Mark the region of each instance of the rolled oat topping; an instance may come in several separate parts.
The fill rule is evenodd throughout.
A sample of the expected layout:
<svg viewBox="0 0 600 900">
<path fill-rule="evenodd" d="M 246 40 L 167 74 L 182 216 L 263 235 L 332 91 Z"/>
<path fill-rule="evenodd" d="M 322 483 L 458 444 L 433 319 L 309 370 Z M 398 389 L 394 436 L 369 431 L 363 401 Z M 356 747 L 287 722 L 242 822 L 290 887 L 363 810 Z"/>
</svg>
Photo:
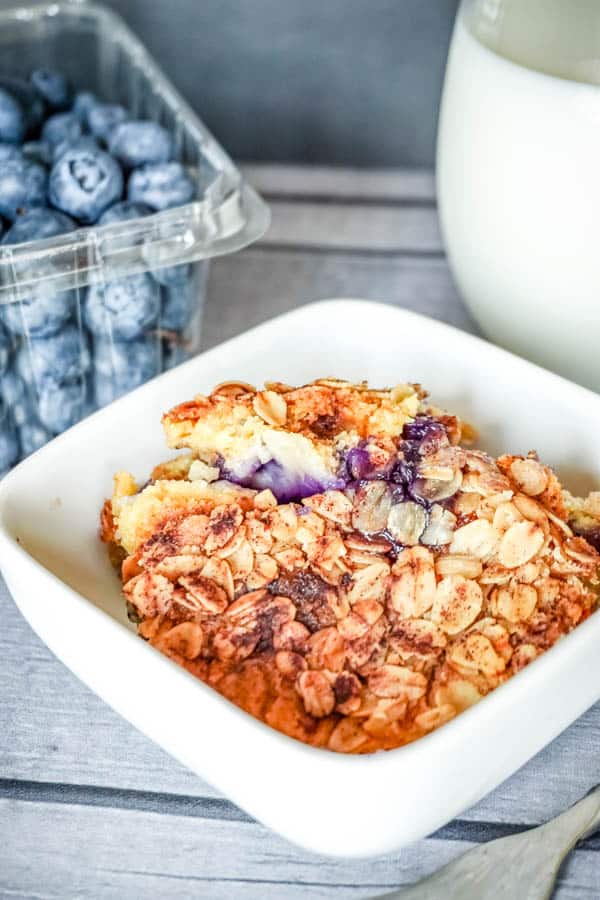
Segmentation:
<svg viewBox="0 0 600 900">
<path fill-rule="evenodd" d="M 493 458 L 459 444 L 465 430 L 459 420 L 425 405 L 423 391 L 407 384 L 382 392 L 325 378 L 302 389 L 270 382 L 262 392 L 243 382 L 230 382 L 169 412 L 164 419 L 169 442 L 192 452 L 155 468 L 150 482 L 141 490 L 126 472 L 115 477 L 115 492 L 101 512 L 101 534 L 120 569 L 129 612 L 142 637 L 257 718 L 293 737 L 336 752 L 364 753 L 403 745 L 444 724 L 530 663 L 595 610 L 600 556 L 584 535 L 600 534 L 600 494 L 581 502 L 562 491 L 554 473 L 534 456 Z"/>
</svg>

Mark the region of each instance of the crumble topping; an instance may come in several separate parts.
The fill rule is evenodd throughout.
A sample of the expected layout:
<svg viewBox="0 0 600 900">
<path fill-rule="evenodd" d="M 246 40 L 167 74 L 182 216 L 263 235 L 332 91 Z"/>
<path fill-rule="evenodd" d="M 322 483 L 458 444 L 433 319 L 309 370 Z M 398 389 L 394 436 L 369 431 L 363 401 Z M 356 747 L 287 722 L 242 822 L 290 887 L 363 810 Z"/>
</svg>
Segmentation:
<svg viewBox="0 0 600 900">
<path fill-rule="evenodd" d="M 369 752 L 403 745 L 444 724 L 523 668 L 595 610 L 600 555 L 576 530 L 576 523 L 599 512 L 600 504 L 576 500 L 563 492 L 555 474 L 533 455 L 492 457 L 458 443 L 469 431 L 456 419 L 424 405 L 424 394 L 407 385 L 391 391 L 370 391 L 364 386 L 324 380 L 302 389 L 270 384 L 264 392 L 233 382 L 210 396 L 176 408 L 164 417 L 168 439 L 193 452 L 155 467 L 150 483 L 140 489 L 126 472 L 116 475 L 114 496 L 105 504 L 101 519 L 102 536 L 121 565 L 124 595 L 141 636 L 254 716 L 294 738 L 338 752 Z M 284 502 L 275 495 L 281 482 L 288 489 L 292 479 L 281 458 L 271 488 L 247 488 L 226 479 L 227 465 L 213 454 L 222 427 L 231 436 L 254 418 L 293 437 L 304 437 L 338 482 L 305 496 L 294 457 L 296 495 Z"/>
</svg>

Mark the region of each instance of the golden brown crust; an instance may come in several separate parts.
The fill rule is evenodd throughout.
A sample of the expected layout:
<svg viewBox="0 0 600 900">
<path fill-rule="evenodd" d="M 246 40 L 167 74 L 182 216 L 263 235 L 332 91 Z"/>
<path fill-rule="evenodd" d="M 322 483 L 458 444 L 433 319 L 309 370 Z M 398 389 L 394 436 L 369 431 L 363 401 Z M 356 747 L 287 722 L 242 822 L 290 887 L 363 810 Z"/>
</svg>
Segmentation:
<svg viewBox="0 0 600 900">
<path fill-rule="evenodd" d="M 411 546 L 394 555 L 390 541 L 365 539 L 353 529 L 352 519 L 361 498 L 333 490 L 298 503 L 258 508 L 245 494 L 242 502 L 221 502 L 218 494 L 187 511 L 168 515 L 123 567 L 124 594 L 140 621 L 141 635 L 243 708 L 287 734 L 317 746 L 348 752 L 368 752 L 402 745 L 437 727 L 495 688 L 584 620 L 595 607 L 596 598 L 587 585 L 597 579 L 599 556 L 583 539 L 573 536 L 553 512 L 554 494 L 546 487 L 535 498 L 523 493 L 511 474 L 516 457 L 502 460 L 502 470 L 482 454 L 464 458 L 464 476 L 477 475 L 467 486 L 478 490 L 476 506 L 468 517 L 457 518 L 451 541 L 442 547 Z M 459 505 L 465 495 L 459 492 L 453 503 Z"/>
<path fill-rule="evenodd" d="M 228 382 L 219 386 L 208 396 L 200 395 L 175 407 L 163 416 L 163 422 L 168 436 L 174 425 L 184 423 L 188 425 L 212 416 L 217 420 L 230 418 L 233 410 L 243 410 L 246 417 L 257 416 L 278 427 L 285 427 L 286 431 L 303 435 L 311 439 L 328 440 L 342 432 L 355 431 L 362 437 L 376 433 L 373 428 L 373 417 L 381 412 L 392 411 L 404 400 L 415 397 L 418 402 L 425 396 L 419 385 L 402 386 L 407 390 L 395 393 L 389 391 L 369 389 L 365 383 L 357 385 L 334 379 L 323 379 L 296 389 L 278 382 L 270 382 L 264 391 L 240 382 Z M 276 413 L 272 408 L 272 404 L 277 405 Z"/>
</svg>

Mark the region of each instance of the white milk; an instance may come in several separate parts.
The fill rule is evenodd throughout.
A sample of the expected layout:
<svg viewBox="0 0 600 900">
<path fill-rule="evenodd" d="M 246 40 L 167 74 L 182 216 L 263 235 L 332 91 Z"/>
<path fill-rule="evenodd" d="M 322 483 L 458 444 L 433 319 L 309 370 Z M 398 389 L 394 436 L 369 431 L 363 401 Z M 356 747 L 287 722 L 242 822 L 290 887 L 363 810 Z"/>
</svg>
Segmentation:
<svg viewBox="0 0 600 900">
<path fill-rule="evenodd" d="M 592 83 L 599 74 L 597 61 L 571 63 L 567 57 L 555 63 L 544 58 L 544 41 L 538 43 L 532 65 L 579 81 L 535 71 L 508 59 L 508 54 L 519 58 L 518 29 L 514 33 L 513 52 L 509 53 L 510 33 L 502 46 L 502 57 L 474 37 L 463 12 L 457 20 L 447 70 L 438 137 L 438 189 L 441 220 L 451 266 L 461 292 L 484 332 L 497 343 L 600 392 L 600 88 Z M 600 58 L 600 40 L 593 34 Z"/>
</svg>

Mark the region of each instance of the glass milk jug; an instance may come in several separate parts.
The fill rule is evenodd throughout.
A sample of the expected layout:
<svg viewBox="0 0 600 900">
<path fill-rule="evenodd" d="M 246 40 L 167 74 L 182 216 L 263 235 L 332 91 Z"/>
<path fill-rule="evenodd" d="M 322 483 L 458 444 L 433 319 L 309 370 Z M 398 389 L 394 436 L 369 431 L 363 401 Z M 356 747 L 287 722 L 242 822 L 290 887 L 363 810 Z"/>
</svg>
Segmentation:
<svg viewBox="0 0 600 900">
<path fill-rule="evenodd" d="M 600 2 L 596 0 L 462 0 L 456 20 L 447 67 L 438 134 L 437 161 L 438 194 L 442 229 L 451 267 L 462 296 L 485 335 L 502 346 L 600 392 Z"/>
</svg>

